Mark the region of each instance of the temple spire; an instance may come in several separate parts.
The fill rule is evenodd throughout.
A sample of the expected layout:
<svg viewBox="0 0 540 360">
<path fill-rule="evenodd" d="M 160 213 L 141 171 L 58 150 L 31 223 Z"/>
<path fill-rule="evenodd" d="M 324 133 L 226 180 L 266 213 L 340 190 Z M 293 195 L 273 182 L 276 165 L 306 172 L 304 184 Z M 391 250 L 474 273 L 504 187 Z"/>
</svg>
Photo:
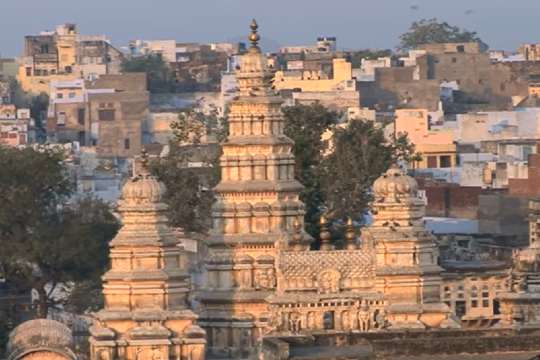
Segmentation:
<svg viewBox="0 0 540 360">
<path fill-rule="evenodd" d="M 258 43 L 260 39 L 260 37 L 257 30 L 258 30 L 258 25 L 255 19 L 253 19 L 250 25 L 251 30 L 251 34 L 248 37 L 251 43 L 251 47 L 249 48 L 259 50 Z"/>
</svg>

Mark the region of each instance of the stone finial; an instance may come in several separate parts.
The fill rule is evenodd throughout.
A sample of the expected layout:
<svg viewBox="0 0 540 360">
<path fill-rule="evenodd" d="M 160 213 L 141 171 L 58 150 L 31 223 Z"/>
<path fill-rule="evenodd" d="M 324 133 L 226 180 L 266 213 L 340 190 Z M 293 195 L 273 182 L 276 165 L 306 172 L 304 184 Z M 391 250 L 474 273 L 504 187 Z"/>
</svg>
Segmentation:
<svg viewBox="0 0 540 360">
<path fill-rule="evenodd" d="M 399 198 L 412 197 L 416 197 L 417 193 L 418 185 L 415 179 L 407 175 L 397 164 L 393 164 L 385 173 L 374 182 L 373 188 L 376 200 L 379 201 L 399 201 Z"/>
<path fill-rule="evenodd" d="M 357 248 L 355 242 L 356 238 L 356 234 L 352 218 L 349 217 L 346 226 L 345 238 L 346 240 L 346 248 L 350 250 Z"/>
<path fill-rule="evenodd" d="M 293 236 L 292 238 L 295 243 L 301 243 L 303 239 L 302 232 L 302 227 L 300 222 L 298 218 L 295 218 L 293 224 Z"/>
<path fill-rule="evenodd" d="M 324 215 L 320 217 L 320 228 L 321 226 L 320 237 L 321 242 L 320 249 L 323 250 L 333 250 L 333 247 L 331 243 L 330 244 L 331 235 L 328 229 L 327 225 L 327 221 Z"/>
<path fill-rule="evenodd" d="M 124 203 L 136 204 L 149 203 L 160 203 L 165 192 L 165 188 L 164 184 L 158 181 L 156 177 L 151 174 L 148 165 L 149 161 L 147 152 L 144 147 L 141 154 L 134 162 L 134 173 L 132 178 L 126 182 L 122 189 L 122 199 Z"/>
<path fill-rule="evenodd" d="M 251 32 L 248 38 L 251 43 L 251 48 L 259 50 L 258 43 L 260 39 L 260 37 L 258 33 L 258 25 L 255 19 L 253 19 L 250 25 Z"/>
</svg>

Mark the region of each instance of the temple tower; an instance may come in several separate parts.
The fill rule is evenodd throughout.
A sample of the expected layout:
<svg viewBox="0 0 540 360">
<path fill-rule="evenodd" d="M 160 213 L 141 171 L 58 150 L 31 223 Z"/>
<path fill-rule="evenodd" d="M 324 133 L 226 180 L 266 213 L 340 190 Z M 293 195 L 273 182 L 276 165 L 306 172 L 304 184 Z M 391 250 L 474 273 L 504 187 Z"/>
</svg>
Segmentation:
<svg viewBox="0 0 540 360">
<path fill-rule="evenodd" d="M 290 152 L 294 142 L 284 135 L 284 121 L 281 110 L 282 99 L 274 94 L 271 86 L 272 72 L 258 46 L 257 22 L 252 21 L 250 38 L 251 46 L 242 58 L 236 75 L 240 89 L 230 106 L 228 139 L 222 144 L 223 152 L 220 160 L 221 170 L 221 181 L 216 188 L 217 200 L 213 208 L 213 227 L 207 243 L 208 253 L 205 263 L 205 283 L 199 296 L 203 309 L 200 322 L 207 332 L 209 355 L 244 359 L 257 350 L 256 346 L 263 335 L 269 319 L 268 306 L 265 299 L 276 290 L 276 255 L 278 247 L 287 245 L 289 235 L 293 233 L 293 224 L 299 220 L 303 229 L 304 206 L 299 200 L 299 192 L 303 187 L 294 179 L 294 155 Z"/>
<path fill-rule="evenodd" d="M 164 359 L 177 359 L 203 360 L 205 351 L 205 332 L 194 323 L 197 317 L 187 306 L 187 299 L 190 289 L 190 280 L 187 271 L 186 257 L 174 234 L 168 226 L 166 215 L 167 205 L 161 201 L 166 187 L 150 174 L 147 168 L 147 160 L 144 154 L 140 163 L 140 172 L 124 185 L 118 210 L 121 215 L 123 225 L 117 236 L 110 242 L 110 258 L 111 268 L 103 277 L 103 291 L 106 307 L 97 313 L 95 324 L 91 329 L 91 360 L 123 359 L 128 360 Z"/>
<path fill-rule="evenodd" d="M 438 252 L 433 236 L 424 228 L 423 219 L 425 212 L 424 201 L 417 196 L 417 183 L 413 178 L 406 175 L 398 166 L 394 165 L 374 183 L 373 224 L 364 231 L 364 235 L 375 244 L 376 258 L 376 289 L 383 293 L 388 306 L 386 311 L 392 328 L 423 328 L 427 326 L 438 327 L 447 316 L 449 309 L 440 299 L 441 269 L 437 264 Z"/>
<path fill-rule="evenodd" d="M 531 199 L 529 202 L 529 246 L 523 249 L 515 249 L 513 253 L 513 259 L 512 266 L 509 272 L 507 281 L 508 289 L 497 296 L 501 307 L 501 326 L 520 328 L 524 327 L 533 328 L 540 328 L 540 199 Z"/>
</svg>

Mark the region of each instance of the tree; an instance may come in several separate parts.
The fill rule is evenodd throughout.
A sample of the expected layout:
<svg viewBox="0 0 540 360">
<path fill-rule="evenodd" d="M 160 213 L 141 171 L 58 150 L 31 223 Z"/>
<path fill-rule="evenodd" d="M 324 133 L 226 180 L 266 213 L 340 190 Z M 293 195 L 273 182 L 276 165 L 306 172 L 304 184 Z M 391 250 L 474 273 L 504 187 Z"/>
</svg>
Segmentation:
<svg viewBox="0 0 540 360">
<path fill-rule="evenodd" d="M 122 63 L 122 72 L 145 72 L 147 75 L 147 84 L 148 90 L 152 93 L 166 93 L 175 92 L 176 83 L 172 72 L 170 68 L 163 60 L 161 56 L 153 54 L 145 55 L 146 56 L 127 58 Z"/>
<path fill-rule="evenodd" d="M 321 165 L 321 187 L 328 209 L 328 218 L 335 220 L 345 220 L 349 218 L 361 222 L 371 200 L 371 188 L 374 181 L 386 171 L 393 162 L 409 158 L 414 151 L 414 147 L 410 144 L 405 135 L 400 135 L 395 141 L 388 141 L 385 137 L 382 129 L 369 120 L 354 120 L 349 122 L 347 127 L 335 129 L 333 152 L 324 159 Z"/>
<path fill-rule="evenodd" d="M 166 185 L 167 190 L 165 200 L 169 206 L 169 219 L 171 226 L 180 227 L 187 231 L 206 232 L 211 225 L 211 208 L 214 201 L 214 194 L 213 189 L 218 183 L 220 178 L 219 159 L 221 152 L 218 142 L 225 139 L 227 131 L 227 119 L 218 117 L 217 110 L 207 114 L 191 109 L 180 113 L 177 120 L 170 125 L 173 130 L 174 137 L 169 144 L 169 153 L 165 158 L 155 161 L 151 165 L 152 172 Z M 209 139 L 214 137 L 215 141 L 202 141 L 205 136 Z M 189 163 L 198 163 L 198 167 L 191 167 Z"/>
<path fill-rule="evenodd" d="M 75 285 L 82 282 L 97 279 L 104 270 L 108 260 L 108 243 L 114 236 L 119 226 L 117 220 L 111 213 L 107 204 L 92 197 L 86 197 L 72 201 L 74 187 L 60 153 L 49 150 L 37 151 L 28 148 L 23 150 L 0 147 L 0 186 L 3 190 L 0 195 L 0 266 L 9 285 L 33 289 L 37 295 L 36 308 L 36 316 L 46 318 L 49 308 L 59 305 L 65 305 L 67 301 L 65 296 L 57 296 L 59 290 L 68 294 Z"/>
<path fill-rule="evenodd" d="M 322 153 L 324 148 L 324 144 L 321 138 L 322 134 L 332 126 L 338 122 L 339 116 L 338 112 L 331 111 L 319 104 L 312 105 L 299 105 L 283 108 L 285 123 L 283 132 L 295 142 L 292 151 L 295 157 L 295 177 L 305 187 L 300 195 L 300 199 L 304 202 L 306 209 L 305 221 L 306 229 L 312 236 L 317 237 L 319 232 L 319 220 L 324 202 L 324 198 L 321 189 L 320 176 L 319 172 L 322 159 Z"/>
<path fill-rule="evenodd" d="M 423 19 L 413 22 L 408 31 L 400 36 L 400 41 L 399 50 L 406 51 L 417 48 L 420 44 L 445 43 L 470 42 L 478 42 L 483 50 L 488 49 L 487 45 L 479 38 L 476 32 L 463 29 L 456 26 L 452 26 L 445 22 L 440 22 L 435 18 Z"/>
</svg>

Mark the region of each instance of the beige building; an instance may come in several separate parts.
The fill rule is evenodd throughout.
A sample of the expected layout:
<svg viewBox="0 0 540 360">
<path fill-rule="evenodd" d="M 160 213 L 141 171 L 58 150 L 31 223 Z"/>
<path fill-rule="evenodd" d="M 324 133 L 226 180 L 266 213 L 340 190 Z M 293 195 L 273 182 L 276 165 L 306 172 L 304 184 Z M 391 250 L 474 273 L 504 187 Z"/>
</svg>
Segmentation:
<svg viewBox="0 0 540 360">
<path fill-rule="evenodd" d="M 77 141 L 84 146 L 96 146 L 98 155 L 104 157 L 131 157 L 141 152 L 143 124 L 149 116 L 149 95 L 146 89 L 146 75 L 142 73 L 130 73 L 119 75 L 102 75 L 93 81 L 79 79 L 67 81 L 51 81 L 50 100 L 48 112 L 47 131 L 49 139 L 55 142 L 68 142 Z"/>
<path fill-rule="evenodd" d="M 35 136 L 34 121 L 30 116 L 30 109 L 17 109 L 15 105 L 0 104 L 0 144 L 10 146 L 21 146 L 26 145 L 35 141 Z"/>
<path fill-rule="evenodd" d="M 447 168 L 456 166 L 456 145 L 454 142 L 454 136 L 452 130 L 437 129 L 433 129 L 431 123 L 431 117 L 427 109 L 400 109 L 395 111 L 395 135 L 407 134 L 408 138 L 415 146 L 415 150 L 421 154 L 422 160 L 416 162 L 412 167 L 419 168 Z"/>
<path fill-rule="evenodd" d="M 332 60 L 332 73 L 329 75 L 321 71 L 277 71 L 274 76 L 274 86 L 277 91 L 286 89 L 293 90 L 298 89 L 303 92 L 321 92 L 338 90 L 348 88 L 352 86 L 347 83 L 353 81 L 351 64 L 346 59 L 340 58 L 336 58 Z"/>
<path fill-rule="evenodd" d="M 540 44 L 530 43 L 528 44 L 522 44 L 518 49 L 518 54 L 522 55 L 525 61 L 540 61 Z"/>
<path fill-rule="evenodd" d="M 108 74 L 118 74 L 123 56 L 121 52 L 112 46 L 104 36 L 88 36 L 80 35 L 75 24 L 65 24 L 59 26 L 53 31 L 25 37 L 25 44 L 23 56 L 19 60 L 17 79 L 20 83 L 23 90 L 28 92 L 37 93 L 43 92 L 49 94 L 50 82 L 55 80 L 60 81 L 73 80 L 78 78 L 93 79 L 99 75 Z"/>
</svg>

